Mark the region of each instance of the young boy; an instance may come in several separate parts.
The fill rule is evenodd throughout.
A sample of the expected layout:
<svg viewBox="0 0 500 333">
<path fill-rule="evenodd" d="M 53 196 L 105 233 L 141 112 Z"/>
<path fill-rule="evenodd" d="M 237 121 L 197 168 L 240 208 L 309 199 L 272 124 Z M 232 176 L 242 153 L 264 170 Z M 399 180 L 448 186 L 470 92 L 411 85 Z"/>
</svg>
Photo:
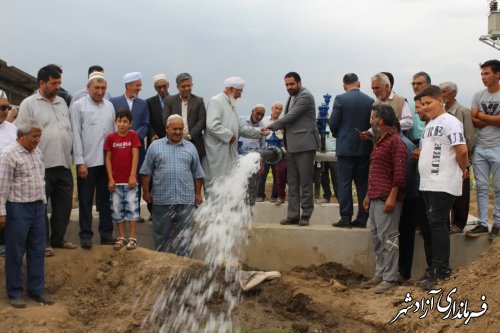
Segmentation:
<svg viewBox="0 0 500 333">
<path fill-rule="evenodd" d="M 111 198 L 112 220 L 117 226 L 119 236 L 114 245 L 114 250 L 119 250 L 125 246 L 129 250 L 134 250 L 137 246 L 136 231 L 136 221 L 140 220 L 139 211 L 139 206 L 137 182 L 137 171 L 140 142 L 138 135 L 135 131 L 129 129 L 132 124 L 132 115 L 131 111 L 125 109 L 120 109 L 116 114 L 115 123 L 117 131 L 108 135 L 103 148 L 106 152 L 106 168 L 109 180 L 108 184 L 108 188 L 111 193 Z M 129 228 L 130 236 L 128 240 L 125 237 L 125 222 L 129 222 Z"/>
</svg>

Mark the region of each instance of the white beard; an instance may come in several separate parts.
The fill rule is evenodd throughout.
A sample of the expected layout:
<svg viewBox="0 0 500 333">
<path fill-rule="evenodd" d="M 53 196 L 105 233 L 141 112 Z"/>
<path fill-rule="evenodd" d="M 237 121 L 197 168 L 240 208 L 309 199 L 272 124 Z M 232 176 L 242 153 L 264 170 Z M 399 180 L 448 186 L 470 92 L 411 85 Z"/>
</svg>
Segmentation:
<svg viewBox="0 0 500 333">
<path fill-rule="evenodd" d="M 237 108 L 238 103 L 238 99 L 234 98 L 234 96 L 230 96 L 230 103 L 233 109 L 233 110 Z"/>
</svg>

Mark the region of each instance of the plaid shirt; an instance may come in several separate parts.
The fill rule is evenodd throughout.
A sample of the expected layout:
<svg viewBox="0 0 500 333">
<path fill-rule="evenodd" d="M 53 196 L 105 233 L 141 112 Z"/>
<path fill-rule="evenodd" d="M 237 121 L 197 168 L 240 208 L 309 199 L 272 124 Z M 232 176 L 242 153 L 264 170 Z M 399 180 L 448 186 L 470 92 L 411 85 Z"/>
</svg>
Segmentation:
<svg viewBox="0 0 500 333">
<path fill-rule="evenodd" d="M 404 191 L 406 183 L 407 169 L 407 155 L 406 146 L 397 134 L 387 134 L 381 141 L 377 142 L 371 154 L 368 179 L 368 190 L 367 195 L 369 199 L 379 199 L 386 200 L 390 193 L 393 187 L 399 187 L 397 198 L 401 202 L 404 196 Z"/>
<path fill-rule="evenodd" d="M 45 176 L 45 168 L 41 151 L 37 147 L 31 152 L 22 147 L 17 141 L 7 147 L 0 155 L 0 216 L 6 216 L 6 202 L 28 203 L 41 200 L 46 203 L 44 174 Z"/>
<path fill-rule="evenodd" d="M 140 170 L 140 174 L 152 176 L 153 181 L 152 192 L 153 204 L 158 205 L 185 204 L 195 204 L 195 191 L 194 180 L 204 178 L 204 173 L 201 166 L 197 150 L 191 142 L 184 140 L 175 145 L 169 142 L 167 138 L 163 138 L 155 141 L 149 146 L 144 162 Z"/>
</svg>

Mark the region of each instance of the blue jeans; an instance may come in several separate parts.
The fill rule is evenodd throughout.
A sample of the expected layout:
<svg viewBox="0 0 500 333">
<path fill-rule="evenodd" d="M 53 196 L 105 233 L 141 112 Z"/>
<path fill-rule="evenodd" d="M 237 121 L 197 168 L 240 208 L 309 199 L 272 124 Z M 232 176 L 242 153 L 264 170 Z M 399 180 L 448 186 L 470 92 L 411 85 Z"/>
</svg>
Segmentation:
<svg viewBox="0 0 500 333">
<path fill-rule="evenodd" d="M 473 167 L 476 184 L 477 201 L 478 207 L 479 223 L 488 228 L 488 216 L 489 194 L 490 174 L 492 177 L 492 181 L 494 197 L 494 201 L 493 222 L 494 226 L 500 227 L 500 147 L 488 148 L 484 148 L 476 147 L 473 156 Z"/>
<path fill-rule="evenodd" d="M 431 270 L 440 278 L 448 277 L 451 272 L 451 269 L 449 264 L 450 252 L 450 239 L 449 226 L 450 222 L 449 218 L 450 212 L 456 197 L 446 192 L 438 192 L 422 191 L 422 194 L 426 207 L 430 230 L 432 252 L 431 265 Z"/>
<path fill-rule="evenodd" d="M 111 218 L 110 193 L 107 187 L 108 179 L 105 166 L 88 167 L 88 174 L 86 179 L 77 178 L 77 186 L 79 202 L 79 217 L 80 231 L 79 235 L 81 240 L 85 240 L 92 239 L 93 235 L 92 226 L 92 209 L 94 194 L 96 194 L 96 206 L 99 212 L 99 230 L 101 242 L 109 241 L 113 239 L 113 226 Z"/>
<path fill-rule="evenodd" d="M 160 252 L 169 252 L 184 256 L 190 256 L 192 251 L 192 227 L 193 221 L 194 205 L 172 204 L 174 205 L 155 205 L 153 202 L 152 209 L 152 216 L 154 245 L 156 250 Z"/>
<path fill-rule="evenodd" d="M 6 284 L 7 294 L 9 299 L 22 298 L 23 294 L 23 274 L 22 269 L 23 257 L 26 252 L 27 282 L 28 294 L 31 296 L 41 296 L 44 292 L 44 271 L 45 249 L 46 240 L 45 233 L 45 204 L 41 201 L 30 203 L 19 203 L 7 202 L 6 206 L 7 214 L 7 218 L 5 230 L 5 245 L 6 249 L 5 258 L 5 264 Z"/>
<path fill-rule="evenodd" d="M 338 183 L 337 187 L 338 191 L 338 199 L 341 218 L 351 220 L 353 213 L 352 184 L 353 180 L 357 188 L 358 210 L 357 219 L 361 221 L 366 221 L 368 217 L 367 212 L 363 209 L 362 204 L 367 192 L 368 183 L 369 155 L 364 156 L 337 156 L 337 165 L 338 173 L 337 175 Z"/>
</svg>

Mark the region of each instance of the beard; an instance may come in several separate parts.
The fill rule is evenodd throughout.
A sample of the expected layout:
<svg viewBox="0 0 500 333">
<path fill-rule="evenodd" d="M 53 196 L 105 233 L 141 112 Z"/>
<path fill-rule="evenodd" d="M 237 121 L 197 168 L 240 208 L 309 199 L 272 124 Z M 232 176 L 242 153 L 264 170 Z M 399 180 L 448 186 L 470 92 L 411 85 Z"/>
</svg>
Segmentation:
<svg viewBox="0 0 500 333">
<path fill-rule="evenodd" d="M 380 137 L 380 127 L 378 125 L 374 125 L 373 127 L 372 125 L 373 135 L 373 141 L 376 143 Z"/>
<path fill-rule="evenodd" d="M 230 96 L 230 103 L 233 109 L 233 110 L 237 108 L 238 103 L 238 99 L 233 96 Z"/>
</svg>

